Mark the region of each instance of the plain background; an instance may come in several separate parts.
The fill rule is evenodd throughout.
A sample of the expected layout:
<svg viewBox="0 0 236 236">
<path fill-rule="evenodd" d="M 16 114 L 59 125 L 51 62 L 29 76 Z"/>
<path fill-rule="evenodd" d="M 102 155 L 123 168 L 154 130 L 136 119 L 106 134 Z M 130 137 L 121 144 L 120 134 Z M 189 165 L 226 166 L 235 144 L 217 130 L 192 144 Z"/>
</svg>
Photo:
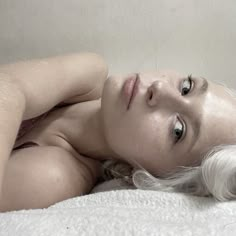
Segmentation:
<svg viewBox="0 0 236 236">
<path fill-rule="evenodd" d="M 91 51 L 101 54 L 106 60 L 110 69 L 110 74 L 117 74 L 171 68 L 183 73 L 206 77 L 211 80 L 223 81 L 230 86 L 236 87 L 236 46 L 236 0 L 119 0 L 0 0 L 0 63 L 6 63 L 34 58 L 39 58 L 80 51 Z"/>
</svg>

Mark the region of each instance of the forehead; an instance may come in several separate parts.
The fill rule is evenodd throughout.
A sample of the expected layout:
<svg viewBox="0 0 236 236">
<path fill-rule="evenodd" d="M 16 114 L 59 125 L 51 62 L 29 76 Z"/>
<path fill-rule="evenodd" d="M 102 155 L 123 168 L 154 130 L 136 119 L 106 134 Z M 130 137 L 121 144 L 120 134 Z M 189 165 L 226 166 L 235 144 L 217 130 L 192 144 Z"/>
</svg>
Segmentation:
<svg viewBox="0 0 236 236">
<path fill-rule="evenodd" d="M 235 99 L 232 95 L 228 93 L 224 86 L 218 84 L 208 80 L 209 84 L 208 90 L 201 104 L 202 108 L 202 116 L 200 130 L 200 135 L 193 148 L 193 151 L 200 153 L 204 153 L 208 151 L 213 147 L 218 145 L 229 144 L 236 144 L 236 135 L 235 128 L 236 124 Z"/>
</svg>

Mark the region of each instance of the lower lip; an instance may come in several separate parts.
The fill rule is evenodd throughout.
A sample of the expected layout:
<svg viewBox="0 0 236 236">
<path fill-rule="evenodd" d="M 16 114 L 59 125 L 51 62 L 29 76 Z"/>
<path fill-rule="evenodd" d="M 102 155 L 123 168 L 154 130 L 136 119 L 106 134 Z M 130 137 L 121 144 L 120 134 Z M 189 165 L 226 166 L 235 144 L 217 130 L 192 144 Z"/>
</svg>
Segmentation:
<svg viewBox="0 0 236 236">
<path fill-rule="evenodd" d="M 122 90 L 125 97 L 127 107 L 127 111 L 129 108 L 131 103 L 132 97 L 133 95 L 133 98 L 135 94 L 133 94 L 136 80 L 137 80 L 137 76 L 135 73 L 134 75 L 128 78 L 125 82 L 123 86 L 123 89 Z"/>
</svg>

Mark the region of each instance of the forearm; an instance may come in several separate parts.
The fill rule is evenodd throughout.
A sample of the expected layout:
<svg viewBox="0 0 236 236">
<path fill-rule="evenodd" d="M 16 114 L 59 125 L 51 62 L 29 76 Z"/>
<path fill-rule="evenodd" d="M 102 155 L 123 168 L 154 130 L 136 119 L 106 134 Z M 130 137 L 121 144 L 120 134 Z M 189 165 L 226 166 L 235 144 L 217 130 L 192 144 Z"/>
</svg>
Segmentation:
<svg viewBox="0 0 236 236">
<path fill-rule="evenodd" d="M 24 96 L 14 83 L 12 83 L 8 80 L 0 77 L 0 193 L 1 195 L 2 183 L 4 176 L 4 171 L 17 135 L 22 119 L 25 109 L 25 100 Z"/>
<path fill-rule="evenodd" d="M 8 65 L 2 65 L 0 68 L 0 73 L 4 74 L 10 77 L 13 81 L 17 83 L 25 96 L 26 100 L 26 110 L 23 119 L 28 119 L 39 115 L 49 110 L 56 105 L 73 97 L 78 97 L 86 94 L 96 87 L 104 83 L 108 73 L 107 66 L 102 58 L 98 55 L 91 53 L 81 53 L 79 54 L 73 54 L 65 56 L 60 56 L 52 58 L 42 59 L 16 63 Z"/>
</svg>

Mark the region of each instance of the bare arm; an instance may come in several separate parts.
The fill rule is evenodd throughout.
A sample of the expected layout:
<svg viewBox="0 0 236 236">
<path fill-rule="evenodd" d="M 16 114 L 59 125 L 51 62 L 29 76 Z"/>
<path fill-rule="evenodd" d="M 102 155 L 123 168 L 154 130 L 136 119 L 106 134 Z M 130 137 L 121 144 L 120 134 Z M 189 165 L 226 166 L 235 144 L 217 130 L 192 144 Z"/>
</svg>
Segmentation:
<svg viewBox="0 0 236 236">
<path fill-rule="evenodd" d="M 105 79 L 106 80 L 108 72 L 108 68 L 102 57 L 93 53 L 80 53 L 78 54 L 72 54 L 64 56 L 20 62 L 12 64 L 0 66 L 0 76 L 13 80 L 19 87 L 25 96 L 26 100 L 26 108 L 23 119 L 29 119 L 37 116 L 49 110 L 56 105 L 62 102 L 70 103 L 74 103 L 83 101 L 96 99 L 100 97 Z"/>
<path fill-rule="evenodd" d="M 11 82 L 0 77 L 0 204 L 1 206 L 2 190 L 2 184 L 6 166 L 14 144 L 16 137 L 25 109 L 25 100 L 24 96 L 15 84 Z"/>
<path fill-rule="evenodd" d="M 2 202 L 4 176 L 6 171 L 6 166 L 12 151 L 13 146 L 22 120 L 28 119 L 39 115 L 49 110 L 56 105 L 64 101 L 69 102 L 78 102 L 87 99 L 97 99 L 101 94 L 102 86 L 107 76 L 108 71 L 105 63 L 101 57 L 95 54 L 89 53 L 83 53 L 46 59 L 36 60 L 5 65 L 0 66 L 0 154 L 0 210 Z"/>
</svg>

